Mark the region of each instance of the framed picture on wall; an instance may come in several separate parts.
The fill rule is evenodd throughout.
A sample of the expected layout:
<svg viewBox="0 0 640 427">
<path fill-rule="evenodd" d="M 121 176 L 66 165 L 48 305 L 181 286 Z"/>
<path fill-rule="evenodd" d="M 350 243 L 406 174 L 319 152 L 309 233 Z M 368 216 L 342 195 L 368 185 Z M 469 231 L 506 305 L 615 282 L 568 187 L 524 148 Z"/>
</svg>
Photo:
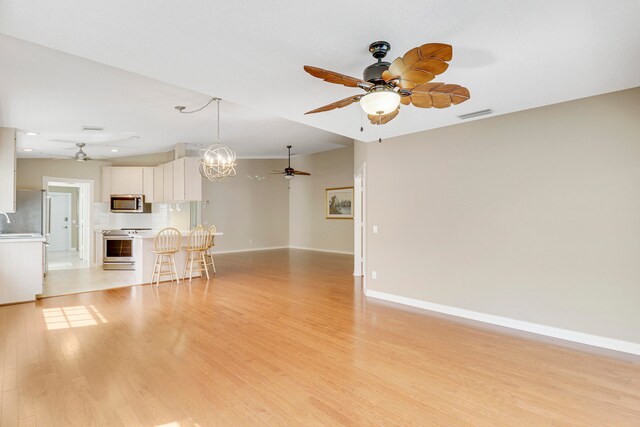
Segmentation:
<svg viewBox="0 0 640 427">
<path fill-rule="evenodd" d="M 338 188 L 327 188 L 325 191 L 325 215 L 327 219 L 353 219 L 353 204 L 354 192 L 353 187 L 340 187 Z"/>
</svg>

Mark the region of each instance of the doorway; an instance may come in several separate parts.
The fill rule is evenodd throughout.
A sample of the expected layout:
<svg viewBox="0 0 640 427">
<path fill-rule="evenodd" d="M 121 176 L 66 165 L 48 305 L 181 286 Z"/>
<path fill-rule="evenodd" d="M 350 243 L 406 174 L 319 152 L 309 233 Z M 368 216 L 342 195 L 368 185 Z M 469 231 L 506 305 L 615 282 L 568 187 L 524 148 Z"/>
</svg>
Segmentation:
<svg viewBox="0 0 640 427">
<path fill-rule="evenodd" d="M 69 270 L 90 268 L 91 250 L 91 206 L 93 181 L 86 180 L 43 177 L 43 186 L 48 192 L 50 220 L 50 234 L 47 238 L 47 270 Z"/>
</svg>

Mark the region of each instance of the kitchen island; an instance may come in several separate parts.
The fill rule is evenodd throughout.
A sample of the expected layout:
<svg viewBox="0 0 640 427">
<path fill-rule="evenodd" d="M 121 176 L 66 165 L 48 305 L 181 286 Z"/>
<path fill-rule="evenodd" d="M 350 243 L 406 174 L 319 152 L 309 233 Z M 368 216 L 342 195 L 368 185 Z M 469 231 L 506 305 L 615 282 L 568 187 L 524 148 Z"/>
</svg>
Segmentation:
<svg viewBox="0 0 640 427">
<path fill-rule="evenodd" d="M 0 305 L 30 301 L 34 301 L 37 295 L 42 293 L 44 266 L 44 246 L 45 238 L 38 234 L 0 234 Z"/>
<path fill-rule="evenodd" d="M 133 235 L 133 251 L 135 266 L 135 285 L 151 283 L 152 276 L 155 259 L 155 255 L 152 251 L 154 247 L 154 238 L 158 231 L 144 231 Z M 185 231 L 180 231 L 182 236 L 181 247 L 180 251 L 174 255 L 178 275 L 182 281 L 182 274 L 186 260 L 187 254 L 184 248 L 188 246 L 188 237 L 190 230 Z M 170 281 L 170 276 L 164 276 L 159 280 L 164 281 Z M 194 270 L 193 277 L 199 277 L 201 273 Z M 221 236 L 225 233 L 217 232 L 213 236 Z"/>
</svg>

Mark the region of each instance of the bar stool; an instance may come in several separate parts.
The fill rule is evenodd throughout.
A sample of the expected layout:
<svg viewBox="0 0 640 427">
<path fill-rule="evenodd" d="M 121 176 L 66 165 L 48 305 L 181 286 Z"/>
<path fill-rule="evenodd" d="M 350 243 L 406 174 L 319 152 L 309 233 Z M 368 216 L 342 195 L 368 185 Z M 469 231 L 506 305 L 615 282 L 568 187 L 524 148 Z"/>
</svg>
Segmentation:
<svg viewBox="0 0 640 427">
<path fill-rule="evenodd" d="M 205 258 L 205 268 L 211 265 L 215 274 L 216 272 L 215 264 L 213 257 L 212 249 L 215 245 L 215 234 L 217 230 L 215 225 L 211 225 L 208 230 L 210 234 L 210 241 L 207 249 L 204 254 Z"/>
<path fill-rule="evenodd" d="M 177 284 L 180 284 L 174 256 L 180 249 L 182 237 L 180 231 L 175 228 L 169 227 L 158 232 L 154 238 L 154 249 L 150 251 L 155 254 L 155 260 L 153 270 L 151 283 L 156 282 L 156 286 L 159 286 L 160 277 L 164 275 L 171 275 L 171 282 L 175 278 Z M 165 257 L 168 264 L 168 270 L 163 270 L 163 264 Z"/>
<path fill-rule="evenodd" d="M 193 270 L 193 263 L 196 262 L 199 271 L 202 275 L 203 270 L 209 280 L 209 274 L 206 267 L 205 252 L 209 247 L 210 235 L 209 231 L 205 229 L 200 225 L 191 231 L 188 237 L 188 246 L 186 247 L 187 255 L 184 268 L 183 277 L 186 281 L 187 264 L 189 267 L 189 279 L 191 282 Z"/>
</svg>

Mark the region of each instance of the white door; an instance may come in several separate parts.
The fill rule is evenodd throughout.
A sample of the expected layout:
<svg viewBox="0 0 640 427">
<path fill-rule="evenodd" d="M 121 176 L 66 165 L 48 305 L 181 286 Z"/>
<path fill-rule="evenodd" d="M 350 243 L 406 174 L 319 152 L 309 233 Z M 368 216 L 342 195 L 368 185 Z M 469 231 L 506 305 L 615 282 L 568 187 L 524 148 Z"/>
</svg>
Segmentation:
<svg viewBox="0 0 640 427">
<path fill-rule="evenodd" d="M 69 251 L 71 247 L 71 194 L 67 193 L 59 193 L 51 192 L 49 195 L 51 199 L 51 212 L 50 210 L 51 226 L 49 240 L 49 251 Z"/>
</svg>

